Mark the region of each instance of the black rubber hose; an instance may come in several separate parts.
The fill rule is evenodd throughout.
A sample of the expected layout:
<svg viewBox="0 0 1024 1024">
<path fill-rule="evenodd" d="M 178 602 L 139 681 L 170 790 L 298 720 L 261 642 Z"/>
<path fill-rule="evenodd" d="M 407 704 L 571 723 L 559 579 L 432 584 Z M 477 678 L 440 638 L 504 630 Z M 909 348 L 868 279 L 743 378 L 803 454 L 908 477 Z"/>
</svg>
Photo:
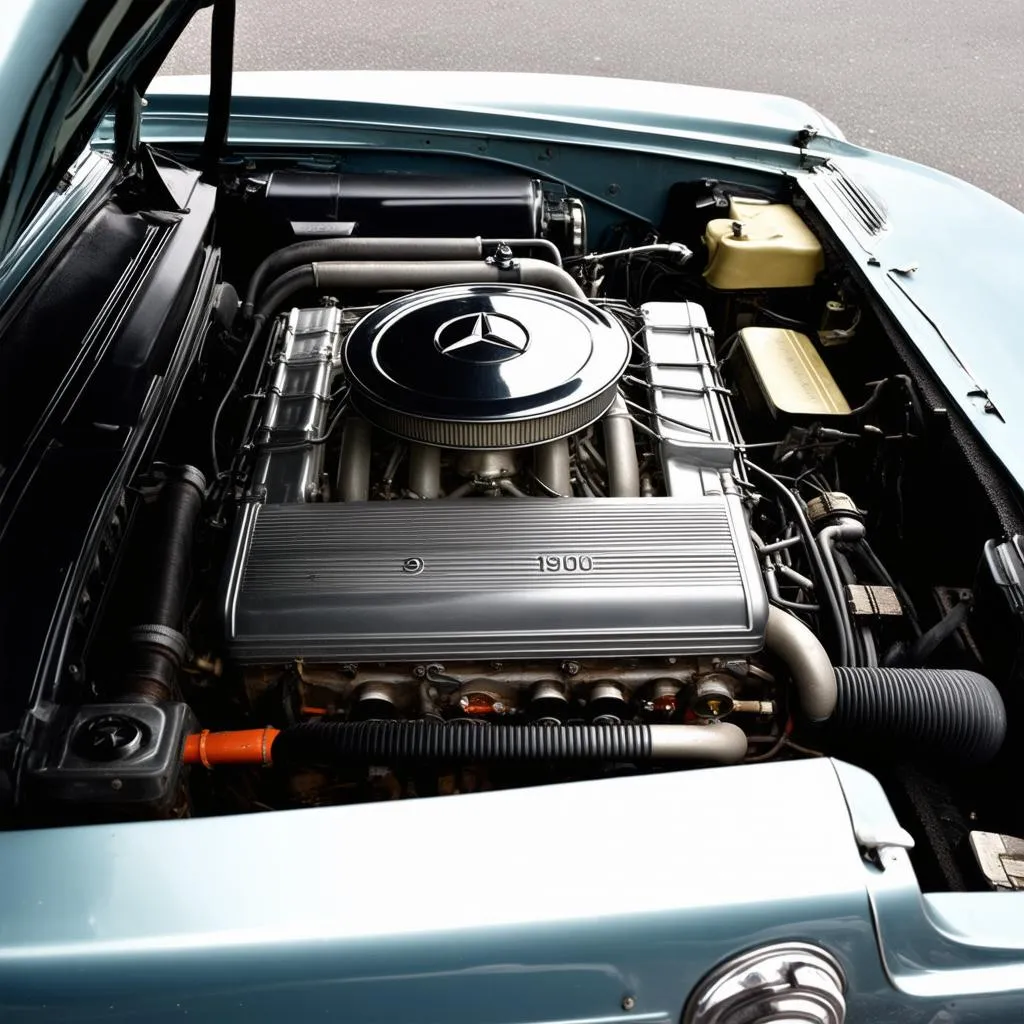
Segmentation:
<svg viewBox="0 0 1024 1024">
<path fill-rule="evenodd" d="M 292 268 L 321 261 L 375 260 L 447 260 L 480 259 L 483 253 L 481 238 L 404 238 L 341 237 L 300 242 L 277 250 L 260 263 L 253 273 L 248 284 L 243 311 L 244 317 L 251 317 L 261 290 L 265 282 Z"/>
<path fill-rule="evenodd" d="M 835 667 L 839 698 L 830 725 L 845 732 L 855 732 L 873 744 L 883 740 L 914 745 L 942 755 L 975 762 L 989 761 L 999 750 L 1006 735 L 1006 713 L 1002 699 L 993 683 L 981 674 L 963 670 L 877 667 L 867 668 Z"/>
<path fill-rule="evenodd" d="M 273 763 L 299 766 L 330 765 L 351 761 L 454 760 L 459 761 L 564 759 L 646 761 L 652 757 L 651 729 L 643 725 L 602 726 L 570 725 L 555 729 L 533 725 L 483 726 L 470 723 L 455 726 L 416 721 L 348 723 L 307 722 L 284 729 L 273 742 Z"/>
<path fill-rule="evenodd" d="M 190 576 L 193 535 L 203 505 L 206 483 L 200 471 L 190 466 L 182 466 L 164 484 L 154 509 L 153 536 L 141 574 L 142 583 L 135 601 L 135 625 L 128 637 L 128 656 L 123 689 L 127 695 L 160 700 L 170 699 L 174 692 L 177 672 L 187 652 L 187 645 L 181 631 L 187 590 Z"/>
<path fill-rule="evenodd" d="M 747 753 L 747 737 L 742 729 L 730 722 L 610 726 L 570 725 L 552 729 L 534 725 L 481 725 L 469 722 L 445 724 L 434 721 L 376 722 L 357 723 L 307 722 L 284 729 L 275 739 L 272 750 L 273 762 L 295 766 L 332 765 L 355 761 L 375 763 L 434 760 L 475 761 L 573 760 L 612 761 L 684 760 L 710 764 L 732 764 L 740 762 Z"/>
<path fill-rule="evenodd" d="M 174 476 L 164 483 L 156 503 L 156 534 L 161 546 L 151 548 L 145 575 L 145 585 L 138 600 L 136 621 L 178 629 L 181 625 L 184 608 L 186 590 L 190 574 L 190 561 L 193 533 L 204 501 L 205 481 L 200 471 L 189 465 L 177 469 Z"/>
</svg>

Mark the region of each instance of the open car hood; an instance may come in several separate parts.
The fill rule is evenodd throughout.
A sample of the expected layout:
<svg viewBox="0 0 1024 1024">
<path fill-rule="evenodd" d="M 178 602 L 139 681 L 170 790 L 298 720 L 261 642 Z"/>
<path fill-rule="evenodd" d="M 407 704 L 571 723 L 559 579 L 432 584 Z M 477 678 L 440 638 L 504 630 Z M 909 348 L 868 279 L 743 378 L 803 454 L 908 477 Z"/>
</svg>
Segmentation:
<svg viewBox="0 0 1024 1024">
<path fill-rule="evenodd" d="M 198 8 L 208 5 L 212 0 L 5 0 L 0 30 L 0 90 L 5 107 L 0 130 L 0 259 L 5 255 L 44 197 L 54 190 L 88 142 L 103 113 L 122 103 L 130 105 L 133 93 L 141 91 L 156 72 L 176 38 Z"/>
</svg>

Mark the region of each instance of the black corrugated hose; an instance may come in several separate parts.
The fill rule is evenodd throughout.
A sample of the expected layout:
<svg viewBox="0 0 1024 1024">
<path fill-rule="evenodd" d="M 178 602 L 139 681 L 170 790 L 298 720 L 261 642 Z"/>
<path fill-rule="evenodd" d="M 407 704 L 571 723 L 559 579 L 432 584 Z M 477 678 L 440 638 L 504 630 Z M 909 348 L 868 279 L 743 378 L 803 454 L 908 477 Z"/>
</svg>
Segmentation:
<svg viewBox="0 0 1024 1024">
<path fill-rule="evenodd" d="M 307 722 L 282 730 L 273 743 L 273 757 L 276 764 L 303 765 L 329 765 L 354 761 L 455 760 L 483 761 L 488 760 L 648 760 L 653 757 L 651 731 L 647 725 L 623 725 L 612 727 L 589 725 L 567 725 L 555 728 L 532 725 L 483 726 L 470 723 L 454 727 L 424 721 L 351 723 Z"/>
<path fill-rule="evenodd" d="M 982 674 L 964 670 L 945 669 L 875 667 L 867 668 L 835 667 L 839 698 L 830 725 L 847 732 L 870 738 L 902 741 L 919 748 L 966 761 L 983 762 L 994 757 L 1002 745 L 1006 732 L 1006 713 L 1002 699 L 994 684 Z"/>
</svg>

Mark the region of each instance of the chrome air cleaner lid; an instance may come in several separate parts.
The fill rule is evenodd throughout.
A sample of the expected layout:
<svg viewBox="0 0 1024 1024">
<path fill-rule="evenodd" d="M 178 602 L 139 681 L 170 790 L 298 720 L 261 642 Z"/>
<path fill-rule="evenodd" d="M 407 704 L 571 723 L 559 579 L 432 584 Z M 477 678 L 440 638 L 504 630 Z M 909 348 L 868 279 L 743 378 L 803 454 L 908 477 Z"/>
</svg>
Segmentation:
<svg viewBox="0 0 1024 1024">
<path fill-rule="evenodd" d="M 601 416 L 610 405 L 630 354 L 630 340 L 618 321 L 594 305 L 546 289 L 522 285 L 472 284 L 440 287 L 413 293 L 382 305 L 362 319 L 351 331 L 344 345 L 344 363 L 355 407 L 369 420 L 392 434 L 409 440 L 456 449 L 497 449 L 539 444 L 577 432 Z"/>
</svg>

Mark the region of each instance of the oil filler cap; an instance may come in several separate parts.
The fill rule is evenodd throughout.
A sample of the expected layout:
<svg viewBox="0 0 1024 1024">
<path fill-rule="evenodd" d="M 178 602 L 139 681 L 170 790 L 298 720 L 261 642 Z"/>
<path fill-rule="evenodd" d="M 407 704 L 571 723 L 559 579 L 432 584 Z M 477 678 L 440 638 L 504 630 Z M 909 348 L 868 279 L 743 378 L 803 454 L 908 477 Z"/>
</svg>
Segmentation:
<svg viewBox="0 0 1024 1024">
<path fill-rule="evenodd" d="M 142 723 L 126 715 L 110 714 L 88 719 L 79 726 L 72 741 L 73 750 L 79 756 L 85 759 L 98 762 L 114 762 L 130 757 L 140 749 L 145 738 L 146 731 Z"/>
<path fill-rule="evenodd" d="M 845 1024 L 844 980 L 840 967 L 828 953 L 816 946 L 795 942 L 762 946 L 723 963 L 702 980 L 694 990 L 683 1017 L 683 1024 L 827 1024 Z"/>
</svg>

